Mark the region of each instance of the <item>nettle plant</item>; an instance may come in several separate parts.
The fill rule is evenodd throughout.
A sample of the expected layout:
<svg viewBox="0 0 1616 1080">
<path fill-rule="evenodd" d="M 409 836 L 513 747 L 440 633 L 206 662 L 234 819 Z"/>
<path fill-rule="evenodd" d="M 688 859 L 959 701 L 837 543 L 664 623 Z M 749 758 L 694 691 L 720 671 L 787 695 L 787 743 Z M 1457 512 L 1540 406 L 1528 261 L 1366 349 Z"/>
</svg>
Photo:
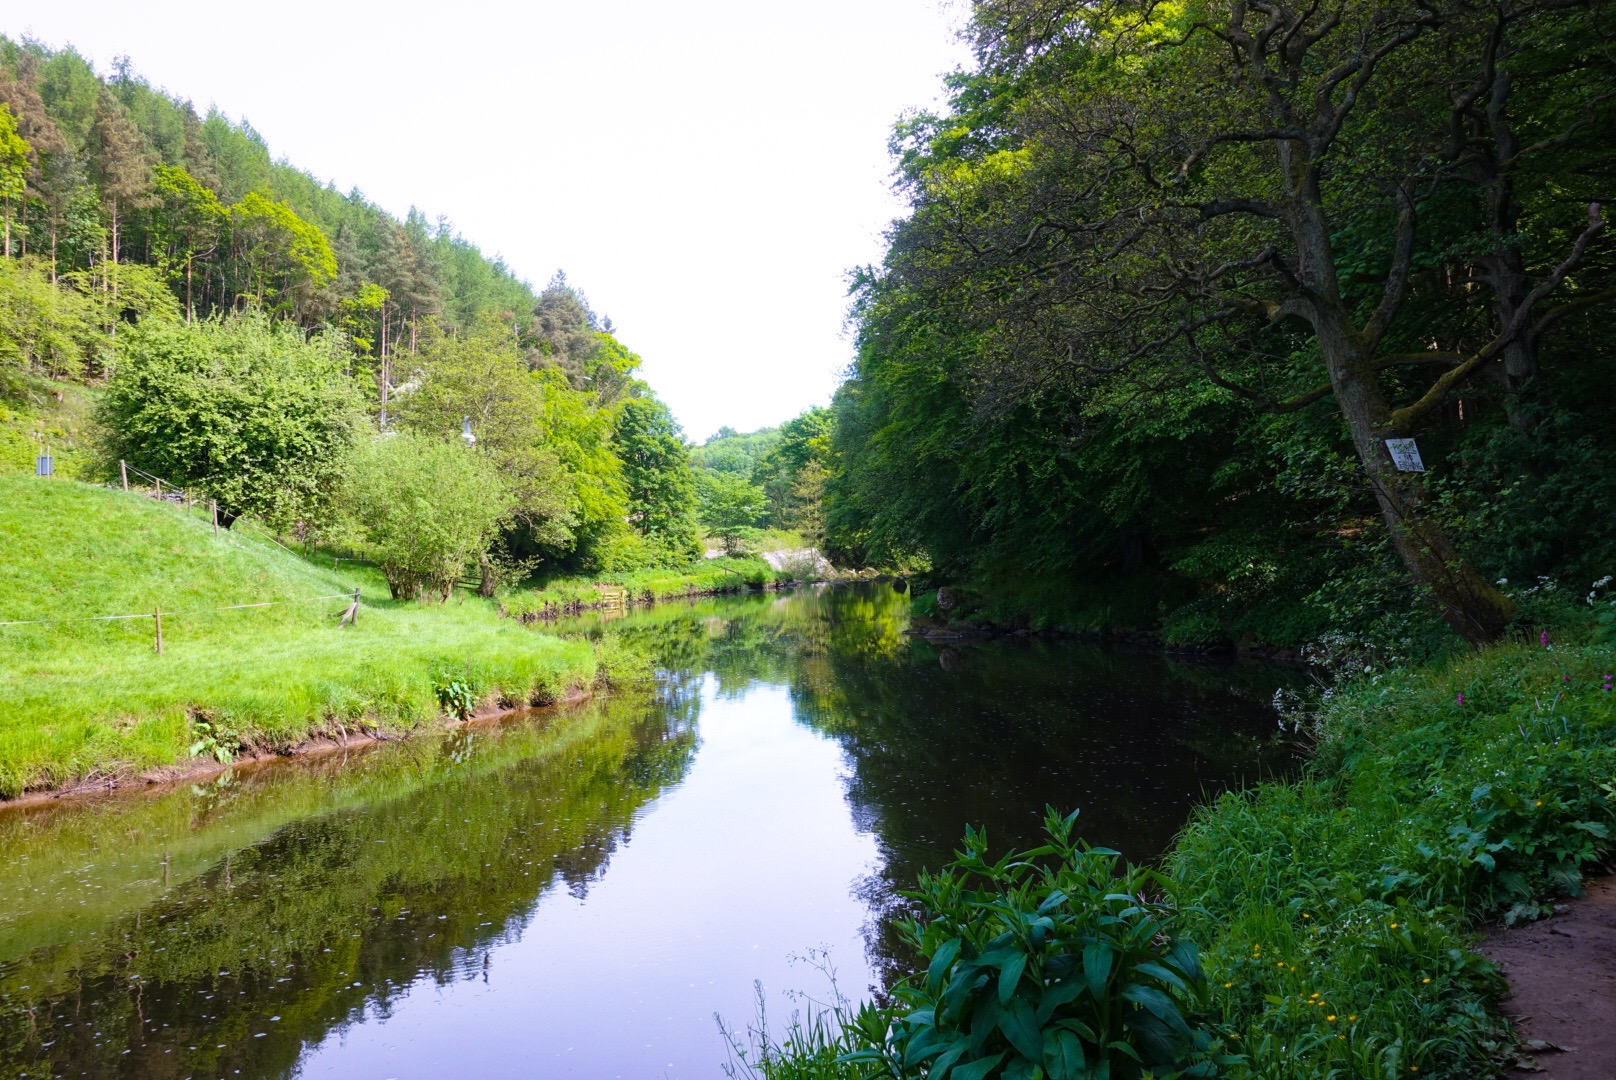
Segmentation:
<svg viewBox="0 0 1616 1080">
<path fill-rule="evenodd" d="M 907 938 L 929 962 L 926 970 L 896 987 L 894 996 L 911 1010 L 891 1023 L 884 1046 L 844 1057 L 877 1065 L 873 1075 L 924 1076 L 938 1080 L 1128 1080 L 1215 1075 L 1219 1064 L 1234 1062 L 1199 1022 L 1205 989 L 1196 946 L 1175 933 L 1180 912 L 1164 899 L 1169 884 L 1157 873 L 1130 867 L 1117 874 L 1118 853 L 1074 840 L 1075 812 L 1064 818 L 1050 809 L 1045 820 L 1047 844 L 988 862 L 986 834 L 968 829 L 963 852 L 941 873 L 922 875 L 914 896 L 925 912 L 904 927 Z"/>
</svg>

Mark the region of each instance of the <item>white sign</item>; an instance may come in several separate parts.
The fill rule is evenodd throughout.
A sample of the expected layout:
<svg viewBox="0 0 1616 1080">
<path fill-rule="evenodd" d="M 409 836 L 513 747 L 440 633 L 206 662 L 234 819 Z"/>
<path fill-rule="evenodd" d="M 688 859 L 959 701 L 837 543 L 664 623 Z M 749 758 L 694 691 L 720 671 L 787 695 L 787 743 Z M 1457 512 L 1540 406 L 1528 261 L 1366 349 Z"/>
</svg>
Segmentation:
<svg viewBox="0 0 1616 1080">
<path fill-rule="evenodd" d="M 1415 440 L 1410 438 L 1386 440 L 1386 445 L 1398 470 L 1406 472 L 1424 472 L 1425 468 Z"/>
</svg>

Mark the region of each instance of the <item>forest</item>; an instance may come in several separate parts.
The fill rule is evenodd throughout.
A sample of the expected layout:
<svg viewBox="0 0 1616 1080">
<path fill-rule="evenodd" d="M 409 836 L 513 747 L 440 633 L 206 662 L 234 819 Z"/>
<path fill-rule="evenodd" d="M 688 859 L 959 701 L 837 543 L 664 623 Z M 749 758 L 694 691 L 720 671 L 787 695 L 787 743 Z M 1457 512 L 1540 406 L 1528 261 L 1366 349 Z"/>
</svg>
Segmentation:
<svg viewBox="0 0 1616 1080">
<path fill-rule="evenodd" d="M 485 595 L 527 577 L 685 566 L 700 558 L 704 529 L 733 554 L 787 512 L 805 455 L 772 465 L 770 496 L 690 465 L 688 444 L 672 415 L 637 373 L 641 360 L 562 272 L 538 291 L 454 231 L 413 211 L 400 221 L 355 190 L 345 193 L 278 159 L 254 129 L 156 90 L 124 59 L 104 78 L 75 50 L 0 38 L 0 207 L 4 220 L 0 307 L 0 456 L 6 472 L 32 472 L 36 454 L 53 449 L 61 474 L 106 480 L 118 462 L 216 500 L 226 526 L 244 514 L 297 539 L 389 552 L 388 582 L 397 597 L 444 595 L 469 572 Z"/>
<path fill-rule="evenodd" d="M 974 69 L 952 75 L 947 108 L 904 118 L 893 134 L 897 181 L 910 209 L 891 229 L 885 261 L 858 274 L 854 295 L 859 354 L 836 399 L 823 516 L 832 555 L 857 562 L 930 566 L 942 579 L 977 585 L 986 605 L 1076 627 L 1151 629 L 1172 644 L 1351 640 L 1390 656 L 1426 656 L 1451 641 L 1492 642 L 1558 585 L 1579 598 L 1616 568 L 1616 427 L 1610 423 L 1616 356 L 1609 343 L 1616 265 L 1605 215 L 1616 177 L 1616 33 L 1607 3 L 1272 5 L 986 0 L 973 6 Z M 1412 439 L 1424 472 L 1400 470 L 1388 446 Z"/>
</svg>

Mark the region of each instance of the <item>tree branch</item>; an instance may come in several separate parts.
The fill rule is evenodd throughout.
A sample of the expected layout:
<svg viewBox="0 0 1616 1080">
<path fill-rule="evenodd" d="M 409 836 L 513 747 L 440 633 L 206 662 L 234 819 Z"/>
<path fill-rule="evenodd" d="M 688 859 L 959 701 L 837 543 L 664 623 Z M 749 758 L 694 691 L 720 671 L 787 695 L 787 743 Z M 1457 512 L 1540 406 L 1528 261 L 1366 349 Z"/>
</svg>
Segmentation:
<svg viewBox="0 0 1616 1080">
<path fill-rule="evenodd" d="M 1420 399 L 1392 413 L 1388 422 L 1390 428 L 1401 435 L 1409 435 L 1417 423 L 1444 401 L 1447 395 L 1478 369 L 1501 354 L 1505 348 L 1527 330 L 1527 321 L 1534 306 L 1557 288 L 1568 274 L 1582 259 L 1588 247 L 1604 230 L 1606 223 L 1602 216 L 1600 204 L 1594 203 L 1589 206 L 1590 224 L 1578 237 L 1566 259 L 1529 293 L 1515 312 L 1508 325 L 1486 346 L 1440 377 Z"/>
</svg>

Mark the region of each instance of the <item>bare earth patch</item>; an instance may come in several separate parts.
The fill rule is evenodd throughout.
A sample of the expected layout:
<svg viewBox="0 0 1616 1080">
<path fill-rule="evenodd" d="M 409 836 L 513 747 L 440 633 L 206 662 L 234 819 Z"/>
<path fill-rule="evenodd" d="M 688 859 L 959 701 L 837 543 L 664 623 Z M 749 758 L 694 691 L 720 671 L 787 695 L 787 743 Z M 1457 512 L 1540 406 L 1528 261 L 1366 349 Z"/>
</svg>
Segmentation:
<svg viewBox="0 0 1616 1080">
<path fill-rule="evenodd" d="M 1616 877 L 1606 877 L 1591 884 L 1586 898 L 1565 905 L 1564 910 L 1547 919 L 1513 929 L 1496 929 L 1482 942 L 1481 951 L 1505 970 L 1512 991 L 1502 1004 L 1541 1069 L 1534 1074 L 1552 1080 L 1611 1080 L 1616 1077 Z"/>
</svg>

